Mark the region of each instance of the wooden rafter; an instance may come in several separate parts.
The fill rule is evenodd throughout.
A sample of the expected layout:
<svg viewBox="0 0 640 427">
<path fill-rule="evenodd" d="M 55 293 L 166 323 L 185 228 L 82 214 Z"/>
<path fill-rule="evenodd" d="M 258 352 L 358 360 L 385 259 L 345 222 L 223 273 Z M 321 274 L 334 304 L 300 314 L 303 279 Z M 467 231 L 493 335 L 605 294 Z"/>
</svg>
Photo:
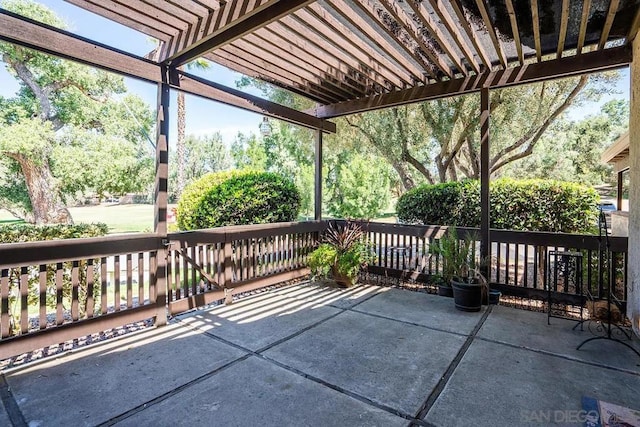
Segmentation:
<svg viewBox="0 0 640 427">
<path fill-rule="evenodd" d="M 329 49 L 334 47 L 360 62 L 367 68 L 373 69 L 397 87 L 401 88 L 412 83 L 413 77 L 408 70 L 403 69 L 383 55 L 372 49 L 362 49 L 355 34 L 345 25 L 324 9 L 313 3 L 305 9 L 297 12 L 296 16 L 304 21 L 295 21 L 296 30 L 301 34 L 310 34 L 303 22 L 308 22 L 311 26 L 327 42 L 320 45 L 327 45 Z M 280 21 L 290 26 L 294 24 L 289 16 Z"/>
<path fill-rule="evenodd" d="M 208 11 L 204 8 L 201 9 L 206 13 L 202 14 L 198 13 L 198 5 L 192 3 L 190 8 L 181 7 L 179 2 L 174 1 L 172 2 L 164 0 L 144 0 L 145 3 L 155 8 L 164 10 L 167 13 L 172 15 L 190 25 L 196 25 L 202 18 L 207 16 Z"/>
<path fill-rule="evenodd" d="M 171 5 L 184 11 L 190 14 L 194 14 L 201 18 L 205 18 L 209 15 L 210 11 L 209 9 L 203 6 L 198 3 L 191 0 L 144 0 L 151 4 L 159 4 L 165 7 Z"/>
<path fill-rule="evenodd" d="M 0 9 L 0 40 L 26 47 L 109 71 L 154 83 L 168 82 L 166 68 L 146 59 L 97 43 L 56 28 L 40 23 Z M 181 75 L 185 77 L 181 83 L 179 78 L 171 79 L 172 88 L 250 111 L 314 129 L 321 129 L 328 132 L 335 132 L 335 124 L 255 96 L 177 71 L 179 77 Z"/>
<path fill-rule="evenodd" d="M 619 4 L 619 0 L 611 0 L 609 6 L 608 12 L 605 21 L 601 34 L 600 40 L 598 45 L 598 49 L 603 49 L 605 46 L 608 39 L 613 22 L 618 9 Z"/>
<path fill-rule="evenodd" d="M 562 8 L 560 20 L 560 28 L 557 47 L 557 58 L 561 58 L 564 48 L 567 32 L 569 13 L 569 0 L 563 0 L 562 4 Z"/>
<path fill-rule="evenodd" d="M 67 2 L 82 8 L 88 11 L 120 23 L 140 32 L 160 40 L 166 41 L 174 37 L 177 33 L 173 32 L 166 33 L 153 26 L 149 26 L 141 23 L 125 15 L 124 16 L 114 12 L 98 4 L 94 4 L 86 1 L 87 0 L 66 0 Z"/>
<path fill-rule="evenodd" d="M 298 33 L 284 22 L 286 18 L 278 22 L 274 23 L 262 31 L 266 31 L 280 38 L 281 44 L 302 57 L 308 57 L 319 66 L 328 70 L 332 70 L 366 86 L 373 85 L 378 85 L 388 90 L 395 86 L 402 87 L 401 82 L 397 79 L 392 83 L 378 71 L 380 67 L 366 69 L 355 59 L 344 53 L 341 49 L 314 33 L 306 31 L 304 36 Z M 304 30 L 303 26 L 299 27 Z"/>
<path fill-rule="evenodd" d="M 632 59 L 631 49 L 627 46 L 623 46 L 584 54 L 574 57 L 567 57 L 490 72 L 486 72 L 476 76 L 455 79 L 412 88 L 406 90 L 369 97 L 365 99 L 348 101 L 336 104 L 318 107 L 308 112 L 322 118 L 330 118 L 406 104 L 431 100 L 477 92 L 483 87 L 494 88 L 500 88 L 532 83 L 543 81 L 555 78 L 563 78 L 620 68 L 628 65 Z"/>
<path fill-rule="evenodd" d="M 247 52 L 233 45 L 228 45 L 209 54 L 213 57 L 220 57 L 225 58 L 229 61 L 235 62 L 239 64 L 243 64 L 245 68 L 255 71 L 248 75 L 252 76 L 257 75 L 267 76 L 274 80 L 281 80 L 285 81 L 290 85 L 306 91 L 318 98 L 328 100 L 340 100 L 344 98 L 318 85 L 313 81 L 308 80 L 287 69 L 282 69 L 271 66 L 267 61 L 260 59 L 250 61 L 246 59 L 248 56 Z"/>
<path fill-rule="evenodd" d="M 501 64 L 505 69 L 507 66 L 507 60 L 499 40 L 495 29 L 488 12 L 488 8 L 485 0 L 476 0 L 476 3 L 486 27 L 487 32 L 490 37 L 497 55 Z"/>
<path fill-rule="evenodd" d="M 264 4 L 237 17 L 233 16 L 227 25 L 218 28 L 214 31 L 186 48 L 178 52 L 174 52 L 162 62 L 177 67 L 183 65 L 201 56 L 210 51 L 230 43 L 249 33 L 265 26 L 277 20 L 314 1 L 315 0 L 273 0 Z M 225 4 L 220 10 L 228 10 L 231 4 L 238 4 L 230 2 Z"/>
<path fill-rule="evenodd" d="M 436 67 L 449 77 L 453 77 L 454 73 L 450 66 L 441 57 L 434 46 L 429 46 L 426 42 L 421 30 L 413 19 L 393 0 L 379 0 L 386 10 L 404 29 Z M 458 54 L 451 50 L 451 46 L 449 45 L 439 29 L 434 24 L 427 14 L 422 22 L 429 29 L 429 33 L 435 38 L 437 42 L 449 56 L 449 58 L 457 68 L 459 73 L 468 74 L 466 69 L 463 67 Z M 408 3 L 413 5 L 413 1 Z"/>
<path fill-rule="evenodd" d="M 451 16 L 443 3 L 443 0 L 430 0 L 432 7 L 458 47 L 472 68 L 476 73 L 480 73 L 480 68 L 469 45 L 466 42 L 454 21 L 453 17 Z M 426 20 L 427 12 L 423 4 L 409 2 L 410 8 L 411 6 L 424 23 Z M 437 29 L 437 24 L 433 23 L 433 24 Z"/>
<path fill-rule="evenodd" d="M 533 31 L 533 35 L 536 53 L 537 62 L 541 62 L 542 58 L 541 53 L 541 43 L 539 14 L 538 1 L 536 0 L 531 0 L 532 27 Z"/>
<path fill-rule="evenodd" d="M 475 35 L 473 30 L 465 15 L 463 7 L 460 0 L 452 0 L 451 4 L 456 14 L 461 26 L 464 30 L 471 41 L 477 53 L 487 70 L 492 70 L 492 64 L 490 59 L 487 53 L 481 43 L 478 37 Z"/>
<path fill-rule="evenodd" d="M 278 87 L 282 88 L 320 104 L 329 104 L 336 101 L 323 92 L 315 89 L 313 86 L 303 87 L 298 81 L 294 81 L 285 76 L 260 69 L 245 59 L 226 54 L 222 49 L 217 51 L 208 53 L 205 58 L 250 77 L 254 77 Z"/>
<path fill-rule="evenodd" d="M 506 4 L 511 26 L 511 27 L 520 65 L 524 65 L 524 59 L 522 46 L 520 38 L 519 30 L 517 22 L 517 18 L 513 4 L 513 0 L 506 0 Z"/>
<path fill-rule="evenodd" d="M 401 67 L 409 71 L 415 81 L 421 82 L 425 81 L 424 75 L 427 71 L 419 68 L 411 63 L 411 61 L 404 57 L 400 51 L 390 43 L 368 22 L 356 11 L 349 6 L 344 0 L 328 0 L 326 1 L 335 11 L 352 25 L 360 30 L 371 42 L 379 47 L 384 53 Z M 363 8 L 358 11 L 365 11 Z"/>
<path fill-rule="evenodd" d="M 635 15 L 630 28 L 626 35 L 627 43 L 631 43 L 635 38 L 640 28 L 640 8 L 638 8 Z"/>
<path fill-rule="evenodd" d="M 586 36 L 586 32 L 591 4 L 591 0 L 584 0 L 582 5 L 582 9 L 581 20 L 576 51 L 578 55 L 582 53 L 582 50 L 584 46 Z"/>
<path fill-rule="evenodd" d="M 342 85 L 329 78 L 320 80 L 319 73 L 314 73 L 312 69 L 289 52 L 287 52 L 277 46 L 254 35 L 248 35 L 240 40 L 236 40 L 233 44 L 226 46 L 229 48 L 233 47 L 238 48 L 250 55 L 259 57 L 268 65 L 264 68 L 272 68 L 285 69 L 304 80 L 315 83 L 323 87 L 330 93 L 338 97 L 347 99 L 362 96 L 362 92 L 358 92 Z"/>
</svg>

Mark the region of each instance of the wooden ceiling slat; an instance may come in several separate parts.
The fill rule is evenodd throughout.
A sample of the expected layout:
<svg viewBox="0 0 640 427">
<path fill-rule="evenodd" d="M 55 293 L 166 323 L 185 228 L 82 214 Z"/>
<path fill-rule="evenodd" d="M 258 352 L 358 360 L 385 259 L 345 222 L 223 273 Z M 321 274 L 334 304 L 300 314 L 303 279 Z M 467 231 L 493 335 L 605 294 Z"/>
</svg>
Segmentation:
<svg viewBox="0 0 640 427">
<path fill-rule="evenodd" d="M 611 0 L 608 10 L 607 16 L 603 28 L 598 46 L 598 49 L 603 49 L 608 39 L 613 22 L 618 9 L 619 4 L 619 0 Z"/>
<path fill-rule="evenodd" d="M 126 16 L 114 12 L 98 4 L 91 3 L 86 0 L 66 0 L 67 2 L 82 8 L 90 12 L 94 13 L 138 31 L 142 33 L 160 40 L 166 41 L 172 38 L 176 32 L 168 33 L 163 32 L 154 26 L 148 26 Z"/>
<path fill-rule="evenodd" d="M 339 49 L 316 35 L 312 32 L 306 31 L 304 35 L 297 33 L 283 22 L 286 18 L 278 22 L 273 23 L 265 29 L 275 36 L 279 36 L 283 45 L 295 52 L 300 53 L 300 55 L 307 54 L 323 67 L 331 68 L 347 76 L 364 85 L 376 84 L 388 90 L 392 88 L 392 84 L 376 71 L 372 69 L 365 71 L 359 62 L 345 54 Z M 352 75 L 353 73 L 357 73 L 361 79 Z M 403 86 L 398 79 L 398 87 Z"/>
<path fill-rule="evenodd" d="M 524 59 L 522 46 L 518 27 L 517 20 L 512 0 L 505 0 L 512 30 L 514 40 L 517 51 L 519 61 L 522 66 L 524 63 Z"/>
<path fill-rule="evenodd" d="M 568 23 L 569 15 L 569 0 L 563 0 L 562 6 L 559 35 L 558 39 L 557 50 L 557 58 L 561 58 L 564 48 L 567 32 Z"/>
<path fill-rule="evenodd" d="M 542 58 L 541 49 L 540 26 L 539 16 L 538 1 L 536 0 L 531 0 L 532 25 L 534 41 L 536 53 L 537 62 L 541 62 Z"/>
<path fill-rule="evenodd" d="M 461 26 L 466 33 L 469 39 L 472 43 L 479 57 L 488 71 L 492 69 L 492 64 L 490 59 L 487 53 L 481 43 L 479 39 L 472 29 L 470 24 L 465 15 L 463 7 L 460 0 L 452 0 L 451 4 L 456 14 Z"/>
<path fill-rule="evenodd" d="M 393 46 L 383 37 L 379 34 L 377 29 L 374 28 L 353 9 L 342 0 L 327 0 L 327 2 L 333 9 L 337 13 L 345 19 L 352 25 L 360 31 L 372 42 L 376 45 L 387 55 L 401 67 L 407 70 L 415 81 L 424 82 L 425 80 L 424 76 L 425 70 L 421 70 L 415 66 L 406 58 Z M 361 50 L 364 47 L 360 46 Z"/>
<path fill-rule="evenodd" d="M 271 37 L 255 33 L 233 43 L 239 47 L 242 47 L 241 42 L 246 42 L 252 45 L 252 47 L 246 46 L 245 47 L 264 59 L 268 60 L 279 67 L 286 68 L 292 71 L 296 69 L 300 71 L 295 74 L 302 75 L 310 75 L 309 80 L 314 80 L 318 83 L 326 81 L 328 86 L 334 88 L 333 91 L 342 97 L 351 98 L 357 98 L 365 95 L 362 87 L 356 87 L 346 82 L 338 76 L 333 75 L 329 76 L 326 70 L 321 70 L 311 61 L 306 61 L 299 56 L 294 55 L 290 50 L 286 50 Z"/>
<path fill-rule="evenodd" d="M 255 70 L 248 76 L 253 76 L 258 73 L 272 78 L 276 80 L 287 80 L 292 87 L 305 88 L 309 93 L 314 95 L 316 98 L 323 99 L 325 104 L 328 100 L 339 101 L 344 99 L 337 96 L 320 87 L 313 82 L 304 79 L 285 69 L 277 69 L 270 67 L 268 63 L 260 59 L 251 61 L 244 58 L 248 57 L 246 53 L 232 45 L 228 45 L 213 52 L 218 56 L 222 57 L 242 65 L 249 70 Z"/>
<path fill-rule="evenodd" d="M 104 1 L 100 2 L 106 7 L 108 7 L 115 11 L 119 8 L 132 11 L 137 14 L 139 13 L 141 17 L 146 16 L 153 22 L 167 25 L 174 28 L 179 31 L 183 31 L 187 29 L 192 22 L 179 19 L 174 15 L 165 11 L 165 7 L 171 5 L 166 5 L 161 8 L 155 7 L 140 0 L 126 0 Z M 113 4 L 113 8 L 109 6 Z"/>
<path fill-rule="evenodd" d="M 626 46 L 587 53 L 574 57 L 567 57 L 490 72 L 483 73 L 479 75 L 435 83 L 357 100 L 352 100 L 331 105 L 321 106 L 308 111 L 312 115 L 325 119 L 412 103 L 420 102 L 476 92 L 485 87 L 490 88 L 500 88 L 533 83 L 558 78 L 568 77 L 620 68 L 628 65 L 632 59 L 631 49 Z"/>
<path fill-rule="evenodd" d="M 381 3 L 394 18 L 401 23 L 407 32 L 434 64 L 445 74 L 451 78 L 454 76 L 454 72 L 437 51 L 437 46 L 429 46 L 426 42 L 421 30 L 413 19 L 393 0 L 380 0 Z M 440 30 L 433 23 L 430 17 L 428 15 L 420 17 L 423 24 L 428 29 L 429 33 L 446 53 L 451 61 L 456 67 L 459 73 L 467 75 L 468 72 L 462 64 L 458 54 L 453 50 Z M 413 2 L 408 2 L 412 7 L 412 11 L 414 6 Z"/>
<path fill-rule="evenodd" d="M 201 18 L 205 18 L 209 15 L 210 11 L 209 9 L 191 0 L 144 0 L 148 3 L 151 1 L 154 3 L 172 5 L 188 13 L 193 14 Z"/>
<path fill-rule="evenodd" d="M 223 46 L 234 41 L 249 33 L 267 25 L 316 0 L 274 0 L 267 2 L 244 14 L 240 19 L 236 19 L 204 37 L 196 43 L 183 50 L 176 52 L 168 58 L 165 58 L 164 62 L 173 66 L 179 66 L 189 62 L 216 48 Z M 227 3 L 220 10 L 228 10 Z"/>
<path fill-rule="evenodd" d="M 194 25 L 196 22 L 202 18 L 202 16 L 195 12 L 178 6 L 169 1 L 163 0 L 142 0 L 153 8 L 162 9 L 167 13 L 184 22 L 190 25 Z"/>
<path fill-rule="evenodd" d="M 310 24 L 314 31 L 321 35 L 326 40 L 329 47 L 336 47 L 346 55 L 359 61 L 368 69 L 375 71 L 398 88 L 411 84 L 413 78 L 409 71 L 402 69 L 383 55 L 372 49 L 363 49 L 354 33 L 331 14 L 313 3 L 305 9 L 298 11 L 295 15 L 305 22 Z M 291 22 L 289 16 L 281 20 L 291 26 L 295 23 L 298 33 L 310 34 L 306 37 L 311 37 L 314 33 L 307 30 L 307 26 L 298 21 Z M 325 45 L 320 43 L 316 44 Z"/>
<path fill-rule="evenodd" d="M 578 37 L 577 47 L 576 49 L 577 55 L 580 55 L 584 46 L 586 36 L 586 32 L 591 4 L 591 0 L 584 0 L 582 4 L 582 10 L 580 27 Z"/>
<path fill-rule="evenodd" d="M 494 26 L 489 15 L 486 0 L 476 0 L 476 3 L 486 27 L 487 32 L 490 37 L 497 55 L 501 64 L 505 69 L 507 66 L 507 60 L 499 40 Z"/>
<path fill-rule="evenodd" d="M 640 28 L 640 8 L 638 8 L 635 15 L 630 28 L 626 35 L 627 43 L 631 43 L 635 38 Z"/>
<path fill-rule="evenodd" d="M 408 64 L 410 60 L 402 55 L 402 50 L 410 58 L 422 67 L 421 74 L 427 74 L 434 79 L 439 80 L 436 69 L 438 65 L 428 63 L 414 50 L 413 46 L 410 46 L 400 38 L 394 29 L 390 28 L 379 12 L 388 13 L 388 11 L 382 9 L 378 9 L 370 0 L 362 0 L 357 3 L 359 10 L 363 12 L 381 29 L 395 42 L 395 45 L 388 43 L 384 39 L 384 43 L 388 46 L 387 52 L 390 53 L 396 52 L 396 56 L 398 60 L 403 60 Z M 392 16 L 396 23 L 400 19 L 396 16 Z M 445 74 L 445 70 L 440 70 Z"/>
<path fill-rule="evenodd" d="M 356 97 L 355 95 L 335 86 L 330 81 L 324 81 L 318 76 L 310 72 L 307 68 L 302 65 L 289 62 L 285 60 L 266 49 L 258 48 L 244 40 L 237 40 L 233 43 L 225 46 L 224 48 L 227 52 L 246 57 L 254 57 L 259 58 L 259 66 L 266 70 L 271 69 L 286 70 L 287 74 L 296 77 L 301 81 L 315 84 L 319 87 L 323 87 L 328 93 L 339 99 L 348 99 Z"/>
<path fill-rule="evenodd" d="M 216 0 L 192 0 L 193 3 L 198 3 L 207 8 L 212 10 L 216 10 L 221 8 L 221 2 Z M 226 2 L 226 3 L 233 2 L 236 0 L 231 0 Z"/>
<path fill-rule="evenodd" d="M 302 87 L 299 82 L 295 82 L 285 77 L 263 70 L 258 69 L 254 64 L 249 63 L 245 60 L 228 54 L 221 50 L 213 52 L 210 52 L 204 56 L 207 59 L 249 77 L 257 78 L 263 81 L 309 99 L 320 104 L 329 104 L 337 101 L 333 100 L 324 93 L 319 93 L 311 87 Z"/>
<path fill-rule="evenodd" d="M 480 73 L 480 68 L 469 45 L 467 44 L 452 17 L 447 10 L 442 0 L 430 0 L 432 7 L 458 47 L 476 73 Z M 408 2 L 424 23 L 429 15 L 428 15 L 424 5 L 412 2 Z M 437 24 L 434 23 L 436 28 Z"/>
<path fill-rule="evenodd" d="M 366 81 L 359 80 L 351 74 L 349 68 L 337 61 L 332 61 L 331 56 L 309 43 L 304 43 L 304 40 L 300 40 L 287 31 L 283 26 L 273 23 L 269 27 L 256 31 L 255 36 L 270 44 L 277 49 L 302 60 L 307 66 L 313 68 L 320 75 L 332 75 L 337 81 L 342 83 L 361 93 L 361 96 L 367 93 L 367 86 L 372 86 L 375 82 L 367 78 Z M 301 42 L 302 48 L 297 44 Z"/>
<path fill-rule="evenodd" d="M 141 24 L 151 28 L 155 28 L 160 31 L 166 34 L 174 34 L 186 28 L 187 25 L 178 20 L 172 19 L 170 23 L 166 23 L 157 18 L 149 16 L 133 7 L 129 6 L 126 2 L 122 2 L 113 0 L 86 0 L 105 9 L 109 10 L 116 14 L 136 21 Z M 154 9 L 146 5 L 148 10 L 152 11 Z M 161 14 L 162 18 L 166 18 L 165 14 Z M 170 24 L 172 23 L 176 23 L 176 27 Z M 141 4 L 136 3 L 136 7 Z"/>
</svg>

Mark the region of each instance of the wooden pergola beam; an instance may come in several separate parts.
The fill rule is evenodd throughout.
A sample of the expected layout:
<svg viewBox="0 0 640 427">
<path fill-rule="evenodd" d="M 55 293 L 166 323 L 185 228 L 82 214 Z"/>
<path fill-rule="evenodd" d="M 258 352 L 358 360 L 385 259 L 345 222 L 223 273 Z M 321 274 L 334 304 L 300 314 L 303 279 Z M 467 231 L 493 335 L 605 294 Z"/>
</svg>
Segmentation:
<svg viewBox="0 0 640 427">
<path fill-rule="evenodd" d="M 557 48 L 557 59 L 561 58 L 563 52 L 567 33 L 569 10 L 569 0 L 563 0 L 561 13 L 561 17 L 559 34 Z"/>
<path fill-rule="evenodd" d="M 315 0 L 273 0 L 243 14 L 222 27 L 215 30 L 186 48 L 174 53 L 163 61 L 166 64 L 174 67 L 178 67 L 202 56 L 208 52 L 237 40 L 241 37 L 267 25 L 313 2 Z M 225 6 L 232 4 L 228 3 Z"/>
<path fill-rule="evenodd" d="M 576 51 L 578 55 L 582 53 L 582 50 L 584 46 L 586 36 L 586 32 L 588 21 L 589 13 L 591 6 L 591 0 L 584 0 L 582 6 L 582 11 L 581 20 Z"/>
<path fill-rule="evenodd" d="M 627 45 L 584 54 L 577 57 L 568 57 L 515 67 L 492 72 L 487 72 L 474 76 L 421 86 L 417 86 L 413 88 L 379 95 L 360 100 L 356 100 L 317 107 L 307 112 L 325 119 L 412 103 L 438 99 L 476 92 L 483 87 L 494 89 L 538 82 L 551 79 L 565 78 L 590 73 L 626 67 L 632 60 L 631 51 Z"/>
<path fill-rule="evenodd" d="M 613 22 L 616 15 L 619 4 L 619 0 L 611 0 L 608 11 L 603 28 L 598 46 L 598 49 L 603 49 L 608 39 Z"/>
<path fill-rule="evenodd" d="M 536 53 L 537 62 L 541 62 L 542 58 L 541 57 L 541 47 L 540 30 L 539 13 L 538 4 L 537 0 L 531 0 L 532 23 L 534 42 Z"/>
<path fill-rule="evenodd" d="M 167 77 L 161 66 L 151 61 L 75 35 L 60 29 L 28 19 L 0 8 L 0 40 L 29 48 L 119 74 L 153 83 L 166 83 Z M 239 108 L 282 120 L 305 127 L 330 132 L 336 132 L 335 124 L 278 104 L 184 73 L 175 71 L 185 77 L 181 82 L 177 77 L 170 82 L 172 88 Z"/>
<path fill-rule="evenodd" d="M 474 33 L 471 27 L 471 23 L 467 19 L 465 15 L 463 7 L 460 0 L 452 0 L 450 3 L 454 10 L 462 27 L 471 41 L 475 49 L 487 70 L 492 70 L 492 64 L 490 59 L 487 53 L 481 43 L 479 39 Z"/>
<path fill-rule="evenodd" d="M 522 66 L 524 63 L 524 59 L 522 46 L 520 38 L 519 30 L 515 10 L 513 4 L 513 0 L 506 0 L 506 4 L 511 26 L 514 40 L 517 51 L 519 61 Z"/>
<path fill-rule="evenodd" d="M 495 28 L 488 11 L 488 6 L 485 0 L 476 0 L 476 3 L 485 24 L 486 29 L 490 37 L 497 55 L 503 67 L 506 68 L 507 66 L 507 59 L 502 48 L 496 32 Z"/>
<path fill-rule="evenodd" d="M 473 69 L 476 73 L 480 73 L 480 67 L 478 63 L 475 59 L 470 47 L 466 42 L 450 14 L 443 3 L 443 0 L 430 0 L 431 5 L 441 21 Z M 414 10 L 418 12 L 421 19 L 425 20 L 424 16 L 427 16 L 425 8 L 423 4 L 409 2 L 409 4 Z"/>
</svg>

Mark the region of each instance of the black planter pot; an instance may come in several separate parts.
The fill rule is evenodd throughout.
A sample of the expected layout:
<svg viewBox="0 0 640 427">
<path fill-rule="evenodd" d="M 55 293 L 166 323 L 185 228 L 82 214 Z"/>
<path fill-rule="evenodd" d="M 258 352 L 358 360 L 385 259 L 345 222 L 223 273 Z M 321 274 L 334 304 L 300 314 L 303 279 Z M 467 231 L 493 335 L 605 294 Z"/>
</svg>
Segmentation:
<svg viewBox="0 0 640 427">
<path fill-rule="evenodd" d="M 501 292 L 497 290 L 490 290 L 489 293 L 489 304 L 493 304 L 495 305 L 499 304 L 500 296 L 501 296 Z"/>
<path fill-rule="evenodd" d="M 441 296 L 449 297 L 453 297 L 453 290 L 451 286 L 441 285 L 439 285 L 438 288 L 438 295 Z"/>
<path fill-rule="evenodd" d="M 480 311 L 482 307 L 482 285 L 479 283 L 468 283 L 454 279 L 451 282 L 453 292 L 455 307 L 460 310 L 464 311 L 473 312 Z"/>
</svg>

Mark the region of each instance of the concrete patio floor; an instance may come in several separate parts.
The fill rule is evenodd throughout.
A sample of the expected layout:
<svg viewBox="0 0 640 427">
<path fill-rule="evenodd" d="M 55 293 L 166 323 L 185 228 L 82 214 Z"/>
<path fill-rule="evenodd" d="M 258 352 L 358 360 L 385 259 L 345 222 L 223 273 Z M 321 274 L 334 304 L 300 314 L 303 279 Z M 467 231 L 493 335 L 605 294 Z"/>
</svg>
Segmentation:
<svg viewBox="0 0 640 427">
<path fill-rule="evenodd" d="M 147 330 L 51 359 L 4 372 L 0 380 L 0 425 L 45 425 L 208 426 L 405 426 L 409 425 L 448 426 L 511 426 L 532 425 L 548 414 L 561 425 L 572 425 L 584 395 L 640 410 L 640 358 L 621 344 L 603 340 L 593 341 L 578 351 L 574 348 L 591 334 L 587 331 L 573 331 L 574 322 L 554 318 L 548 327 L 546 315 L 498 306 L 478 314 L 455 311 L 452 299 L 403 290 L 363 285 L 346 291 L 306 283 L 282 288 L 240 300 L 233 304 L 177 316 L 168 327 Z M 632 344 L 640 350 L 637 338 Z"/>
</svg>

